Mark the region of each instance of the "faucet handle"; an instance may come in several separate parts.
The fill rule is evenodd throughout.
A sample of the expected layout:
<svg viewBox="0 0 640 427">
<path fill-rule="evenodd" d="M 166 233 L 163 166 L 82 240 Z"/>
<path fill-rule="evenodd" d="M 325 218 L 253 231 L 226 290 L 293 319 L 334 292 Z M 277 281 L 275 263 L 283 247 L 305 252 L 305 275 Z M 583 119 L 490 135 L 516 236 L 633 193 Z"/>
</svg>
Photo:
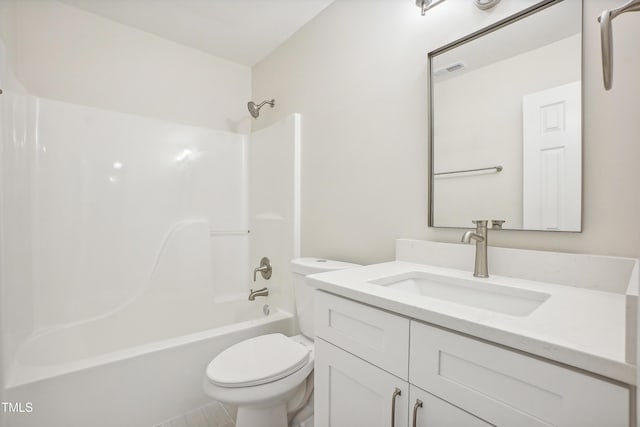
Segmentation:
<svg viewBox="0 0 640 427">
<path fill-rule="evenodd" d="M 260 263 L 260 267 L 254 269 L 253 278 L 254 283 L 256 280 L 256 275 L 259 271 L 260 272 L 263 278 L 267 280 L 271 279 L 272 271 L 272 267 L 271 267 L 269 258 L 265 257 L 263 257 Z"/>
<path fill-rule="evenodd" d="M 493 229 L 501 229 L 503 228 L 503 224 L 507 221 L 505 220 L 491 220 L 492 228 Z"/>
<path fill-rule="evenodd" d="M 488 222 L 488 220 L 472 220 L 472 223 L 477 225 L 478 226 L 487 226 Z"/>
</svg>

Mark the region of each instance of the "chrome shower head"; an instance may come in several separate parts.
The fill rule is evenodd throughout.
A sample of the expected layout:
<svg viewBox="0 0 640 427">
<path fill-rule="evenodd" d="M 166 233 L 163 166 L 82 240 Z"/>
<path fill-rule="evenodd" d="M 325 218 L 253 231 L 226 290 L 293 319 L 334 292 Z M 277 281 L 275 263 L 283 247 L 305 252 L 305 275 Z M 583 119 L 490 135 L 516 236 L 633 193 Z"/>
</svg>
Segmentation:
<svg viewBox="0 0 640 427">
<path fill-rule="evenodd" d="M 257 118 L 258 118 L 260 109 L 266 104 L 268 104 L 273 108 L 275 104 L 275 99 L 270 99 L 272 100 L 266 100 L 261 103 L 257 105 L 252 101 L 249 101 L 247 105 L 250 113 L 252 117 Z"/>
</svg>

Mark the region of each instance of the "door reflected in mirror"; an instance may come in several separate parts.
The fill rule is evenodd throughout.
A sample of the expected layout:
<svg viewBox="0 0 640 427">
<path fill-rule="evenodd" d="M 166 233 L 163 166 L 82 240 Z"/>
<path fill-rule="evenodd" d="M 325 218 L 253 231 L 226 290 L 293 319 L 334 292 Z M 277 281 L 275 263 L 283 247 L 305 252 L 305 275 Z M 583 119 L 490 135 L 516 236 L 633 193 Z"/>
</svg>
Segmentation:
<svg viewBox="0 0 640 427">
<path fill-rule="evenodd" d="M 581 231 L 582 133 L 581 89 L 582 37 L 582 1 L 564 0 L 540 5 L 429 54 L 431 115 L 430 142 L 430 199 L 429 226 L 471 228 L 471 219 L 503 220 L 502 229 L 565 231 Z"/>
</svg>

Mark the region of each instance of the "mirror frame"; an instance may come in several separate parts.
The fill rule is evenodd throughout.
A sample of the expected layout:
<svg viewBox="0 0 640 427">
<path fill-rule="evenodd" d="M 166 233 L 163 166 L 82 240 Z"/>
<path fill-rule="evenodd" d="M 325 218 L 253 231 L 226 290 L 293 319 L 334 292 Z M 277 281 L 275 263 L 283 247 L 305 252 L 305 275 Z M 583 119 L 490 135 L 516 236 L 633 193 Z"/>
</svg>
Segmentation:
<svg viewBox="0 0 640 427">
<path fill-rule="evenodd" d="M 534 5 L 463 37 L 427 53 L 427 75 L 428 105 L 429 109 L 428 120 L 428 198 L 427 202 L 428 218 L 428 227 L 444 229 L 465 229 L 474 227 L 454 226 L 440 226 L 434 225 L 434 154 L 434 131 L 433 127 L 434 117 L 434 108 L 432 66 L 433 57 L 509 25 L 563 1 L 576 1 L 574 0 L 545 0 Z M 518 231 L 549 232 L 556 233 L 560 232 L 577 233 L 582 233 L 584 222 L 583 216 L 584 206 L 584 185 L 581 185 L 581 204 L 580 231 L 517 229 L 503 229 L 507 231 Z M 581 53 L 581 81 L 584 82 L 584 1 L 580 0 L 582 4 L 581 25 L 582 30 Z M 581 143 L 584 148 L 584 83 L 581 87 Z M 582 170 L 581 177 L 582 184 L 584 184 L 584 150 L 582 150 L 581 157 Z"/>
</svg>

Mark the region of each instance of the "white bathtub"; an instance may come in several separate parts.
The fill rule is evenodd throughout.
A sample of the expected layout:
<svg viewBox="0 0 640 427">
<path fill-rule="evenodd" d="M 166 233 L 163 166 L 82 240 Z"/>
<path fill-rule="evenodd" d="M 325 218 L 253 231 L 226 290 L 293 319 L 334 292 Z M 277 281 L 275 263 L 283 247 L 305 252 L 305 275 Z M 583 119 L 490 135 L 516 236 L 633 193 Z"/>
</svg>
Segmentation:
<svg viewBox="0 0 640 427">
<path fill-rule="evenodd" d="M 214 356 L 232 344 L 257 335 L 276 332 L 290 334 L 294 332 L 293 315 L 273 308 L 267 317 L 263 313 L 264 302 L 234 301 L 212 305 L 209 311 L 194 310 L 177 318 L 170 312 L 161 320 L 138 319 L 114 316 L 41 334 L 25 342 L 19 351 L 8 382 L 7 399 L 13 402 L 31 402 L 34 410 L 30 413 L 13 413 L 9 418 L 9 427 L 126 427 L 149 427 L 207 403 L 209 399 L 201 391 L 201 382 L 206 366 Z"/>
</svg>

